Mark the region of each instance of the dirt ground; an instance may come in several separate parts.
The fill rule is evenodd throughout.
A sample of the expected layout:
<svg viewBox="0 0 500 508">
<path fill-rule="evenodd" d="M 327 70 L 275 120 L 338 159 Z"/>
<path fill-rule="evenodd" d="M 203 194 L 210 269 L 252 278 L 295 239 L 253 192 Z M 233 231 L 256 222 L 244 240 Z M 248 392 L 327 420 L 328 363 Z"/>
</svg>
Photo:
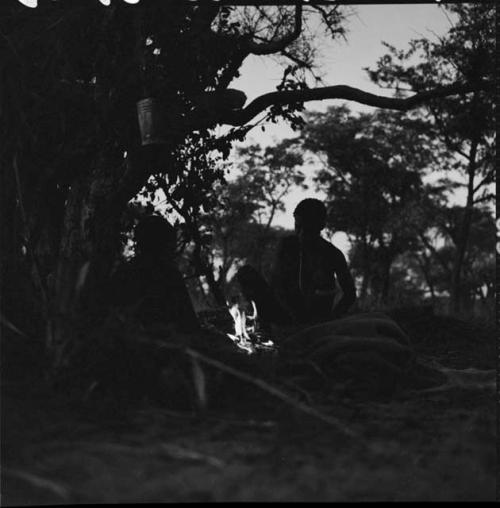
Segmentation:
<svg viewBox="0 0 500 508">
<path fill-rule="evenodd" d="M 398 391 L 391 399 L 375 400 L 342 396 L 333 386 L 331 392 L 310 393 L 308 403 L 316 409 L 341 421 L 355 435 L 347 437 L 337 429 L 251 388 L 255 392 L 252 404 L 208 411 L 203 417 L 188 411 L 169 410 L 146 402 L 116 411 L 109 407 L 71 405 L 62 398 L 48 398 L 43 388 L 28 384 L 3 382 L 2 410 L 2 505 L 14 505 L 137 502 L 242 501 L 491 501 L 495 499 L 496 469 L 496 391 L 490 386 L 458 386 L 432 392 Z M 456 369 L 474 368 L 484 370 L 495 369 L 495 328 L 438 316 L 417 320 L 399 319 L 411 336 L 420 357 Z"/>
</svg>

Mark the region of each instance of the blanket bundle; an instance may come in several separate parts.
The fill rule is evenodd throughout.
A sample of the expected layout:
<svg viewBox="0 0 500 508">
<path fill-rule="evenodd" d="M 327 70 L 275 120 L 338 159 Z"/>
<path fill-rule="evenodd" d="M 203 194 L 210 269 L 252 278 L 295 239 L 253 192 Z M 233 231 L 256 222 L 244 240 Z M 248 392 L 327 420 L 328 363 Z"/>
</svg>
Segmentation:
<svg viewBox="0 0 500 508">
<path fill-rule="evenodd" d="M 415 354 L 408 336 L 392 318 L 380 312 L 373 312 L 354 315 L 306 328 L 286 338 L 280 345 L 280 353 L 312 362 L 328 374 L 334 374 L 334 377 L 348 377 L 375 383 L 384 378 L 383 384 L 390 379 L 392 384 L 411 369 L 415 361 Z"/>
</svg>

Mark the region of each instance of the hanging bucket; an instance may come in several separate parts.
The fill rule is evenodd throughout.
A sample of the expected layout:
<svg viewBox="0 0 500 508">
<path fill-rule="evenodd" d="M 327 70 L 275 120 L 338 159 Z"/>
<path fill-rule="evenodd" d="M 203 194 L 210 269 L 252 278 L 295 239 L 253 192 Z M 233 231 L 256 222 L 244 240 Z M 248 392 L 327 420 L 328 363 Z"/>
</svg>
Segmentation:
<svg viewBox="0 0 500 508">
<path fill-rule="evenodd" d="M 151 98 L 146 98 L 137 102 L 137 111 L 142 145 L 162 144 L 166 142 L 163 136 L 165 132 L 163 128 L 164 120 L 162 113 L 162 109 L 157 99 Z"/>
</svg>

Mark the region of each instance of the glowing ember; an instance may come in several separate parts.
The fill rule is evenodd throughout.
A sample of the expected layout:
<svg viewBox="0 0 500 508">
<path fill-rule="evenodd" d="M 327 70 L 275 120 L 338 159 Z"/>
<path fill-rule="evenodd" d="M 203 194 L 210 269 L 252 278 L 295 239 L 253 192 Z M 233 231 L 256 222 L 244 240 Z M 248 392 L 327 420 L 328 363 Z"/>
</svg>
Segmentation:
<svg viewBox="0 0 500 508">
<path fill-rule="evenodd" d="M 259 340 L 260 336 L 258 328 L 258 317 L 257 308 L 254 301 L 251 302 L 253 314 L 248 316 L 245 310 L 238 302 L 229 305 L 229 310 L 234 322 L 234 334 L 227 333 L 227 336 L 241 349 L 245 350 L 249 354 L 255 353 L 256 349 L 269 348 L 275 347 L 273 341 L 267 340 L 263 342 Z"/>
</svg>

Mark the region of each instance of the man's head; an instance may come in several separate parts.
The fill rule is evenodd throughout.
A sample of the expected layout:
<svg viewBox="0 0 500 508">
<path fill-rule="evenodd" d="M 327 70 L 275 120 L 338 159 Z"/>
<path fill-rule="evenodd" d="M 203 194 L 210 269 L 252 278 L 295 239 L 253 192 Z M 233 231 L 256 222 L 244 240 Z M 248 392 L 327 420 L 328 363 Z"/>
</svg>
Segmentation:
<svg viewBox="0 0 500 508">
<path fill-rule="evenodd" d="M 176 239 L 176 234 L 175 230 L 166 219 L 159 216 L 149 216 L 140 220 L 135 229 L 135 237 L 138 251 L 142 254 L 162 256 L 173 256 L 175 251 Z"/>
<path fill-rule="evenodd" d="M 295 231 L 299 237 L 311 237 L 319 235 L 322 229 L 324 228 L 326 219 L 326 209 L 324 205 L 320 200 L 312 198 L 308 198 L 301 201 L 294 210 L 295 226 Z"/>
</svg>

